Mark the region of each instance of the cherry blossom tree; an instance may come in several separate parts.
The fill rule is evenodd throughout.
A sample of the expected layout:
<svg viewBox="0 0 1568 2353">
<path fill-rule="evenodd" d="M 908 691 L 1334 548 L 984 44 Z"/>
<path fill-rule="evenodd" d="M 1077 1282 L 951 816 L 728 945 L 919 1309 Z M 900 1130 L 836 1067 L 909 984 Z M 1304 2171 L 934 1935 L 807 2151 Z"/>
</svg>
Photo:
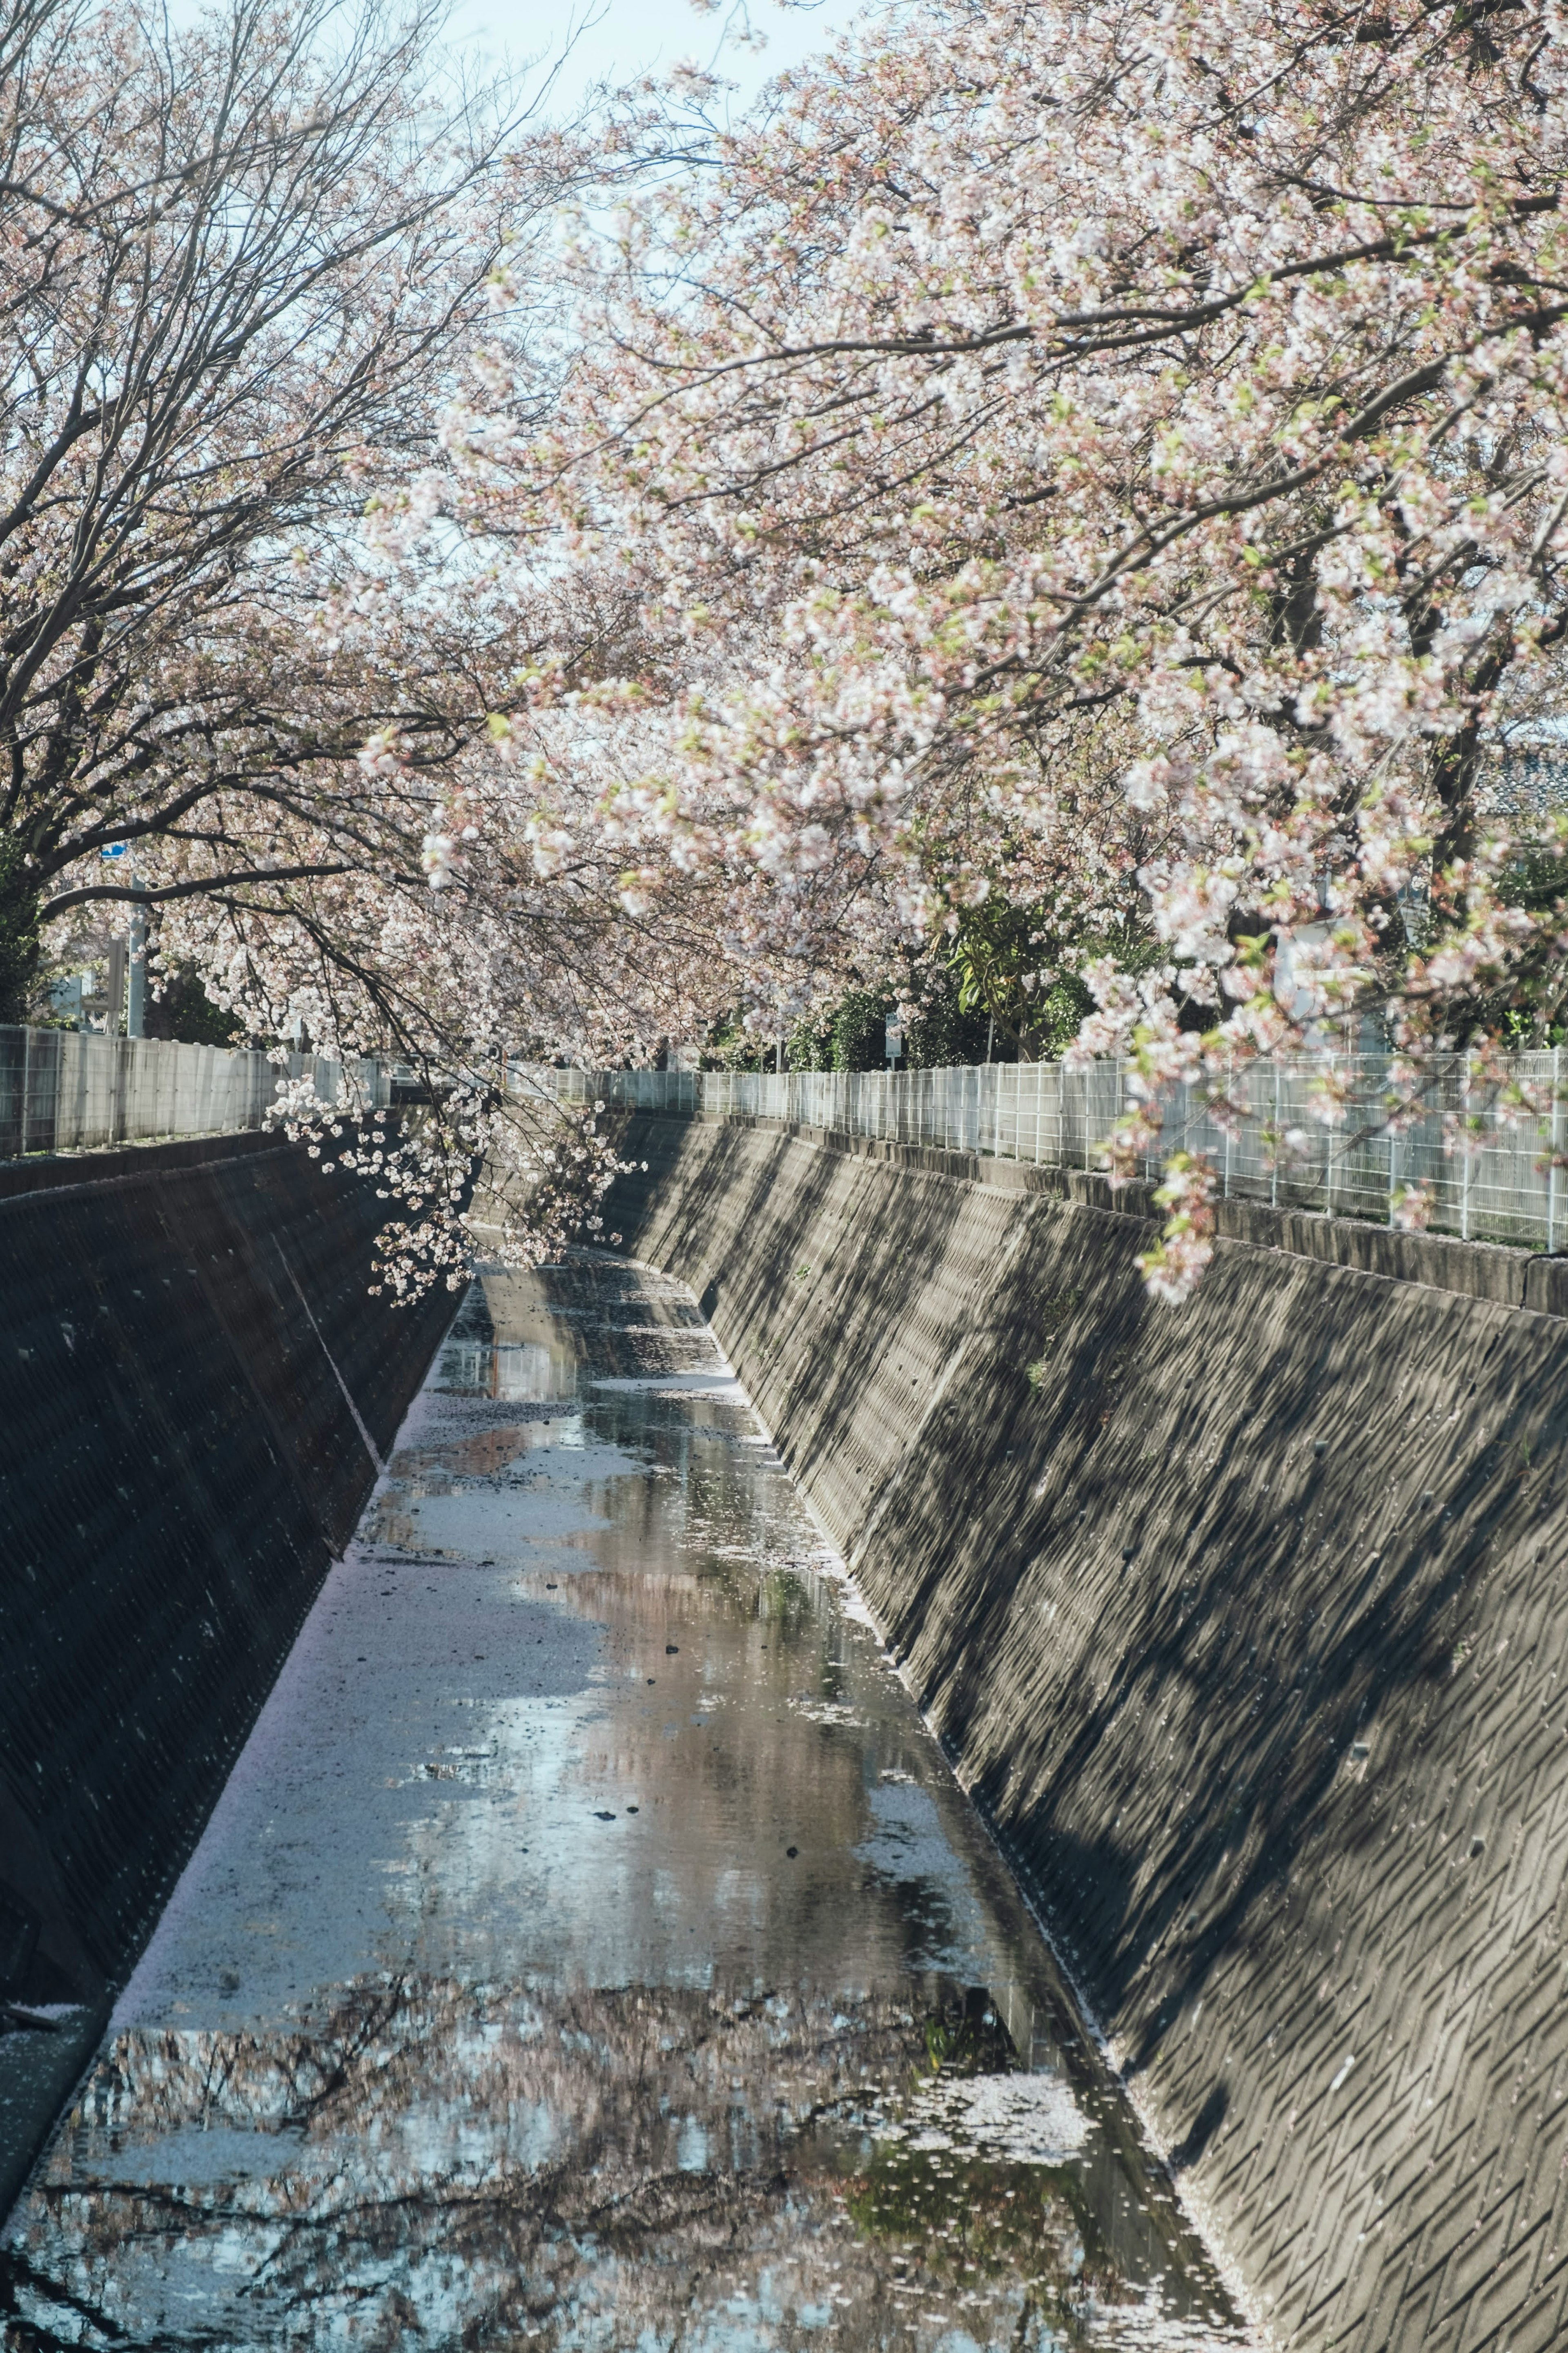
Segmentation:
<svg viewBox="0 0 1568 2353">
<path fill-rule="evenodd" d="M 1157 1141 L 1162 1097 L 1183 1078 L 1238 1119 L 1247 1064 L 1373 1021 L 1393 1050 L 1382 1117 L 1413 1117 L 1446 1049 L 1500 1086 L 1500 1045 L 1546 1036 L 1564 1015 L 1563 815 L 1500 807 L 1491 751 L 1508 727 L 1559 708 L 1568 606 L 1568 257 L 1561 195 L 1567 128 L 1564 19 L 1553 5 L 1336 6 L 1331 0 L 934 0 L 875 19 L 735 130 L 708 124 L 700 77 L 635 100 L 617 119 L 616 151 L 647 174 L 609 231 L 587 215 L 566 255 L 577 292 L 575 361 L 545 431 L 535 425 L 529 361 L 499 316 L 423 492 L 533 583 L 564 565 L 581 596 L 636 605 L 643 658 L 617 672 L 568 635 L 494 712 L 543 876 L 613 855 L 624 904 L 650 916 L 703 882 L 722 912 L 718 945 L 764 1024 L 808 1003 L 823 975 L 869 969 L 997 900 L 1043 911 L 1040 987 L 1069 965 L 1096 1001 L 1074 1051 L 1132 1058 L 1132 1108 L 1106 1148 L 1119 1179 Z M 1169 1231 L 1145 1270 L 1164 1295 L 1184 1294 L 1208 1255 L 1208 1176 L 1184 1161 L 1168 1171 Z M 1343 1121 L 1344 1097 L 1325 1076 L 1321 1117 Z"/>
<path fill-rule="evenodd" d="M 23 1018 L 44 927 L 141 892 L 154 910 L 199 895 L 287 907 L 289 888 L 371 866 L 419 878 L 419 762 L 375 776 L 354 758 L 367 735 L 392 723 L 427 759 L 451 752 L 476 714 L 473 684 L 450 664 L 376 669 L 301 639 L 299 626 L 366 495 L 355 458 L 374 443 L 384 498 L 427 447 L 457 342 L 472 334 L 499 255 L 519 255 L 574 170 L 569 141 L 524 131 L 513 90 L 468 96 L 439 65 L 439 7 L 236 0 L 173 29 L 160 10 L 99 10 L 78 0 L 17 0 L 0 28 L 0 332 L 5 349 L 0 479 L 0 1020 Z"/>
<path fill-rule="evenodd" d="M 423 517 L 417 477 L 503 265 L 514 337 L 555 307 L 547 272 L 531 268 L 542 226 L 582 172 L 576 136 L 542 127 L 506 79 L 474 95 L 443 59 L 441 5 L 237 0 L 172 28 L 160 10 L 100 10 L 79 0 L 17 0 L 0 20 L 0 337 L 5 338 L 0 546 L 0 1020 L 26 1018 L 43 944 L 137 898 L 152 915 L 154 972 L 192 964 L 250 1035 L 277 1049 L 306 1037 L 320 1054 L 399 1056 L 426 1100 L 396 1121 L 376 1120 L 353 1088 L 330 1112 L 287 1090 L 279 1112 L 327 1164 L 367 1166 L 390 1203 L 383 1276 L 396 1291 L 461 1272 L 473 1161 L 487 1150 L 532 1176 L 518 1246 L 537 1255 L 602 1194 L 616 1163 L 593 1115 L 511 1107 L 499 1075 L 507 1050 L 584 1033 L 580 995 L 593 933 L 570 907 L 542 912 L 492 871 L 490 899 L 434 903 L 426 875 L 458 756 L 530 648 L 527 617 L 464 602 L 461 628 L 445 624 L 440 595 L 384 616 L 374 544 L 344 572 L 368 497 L 385 544 Z"/>
</svg>

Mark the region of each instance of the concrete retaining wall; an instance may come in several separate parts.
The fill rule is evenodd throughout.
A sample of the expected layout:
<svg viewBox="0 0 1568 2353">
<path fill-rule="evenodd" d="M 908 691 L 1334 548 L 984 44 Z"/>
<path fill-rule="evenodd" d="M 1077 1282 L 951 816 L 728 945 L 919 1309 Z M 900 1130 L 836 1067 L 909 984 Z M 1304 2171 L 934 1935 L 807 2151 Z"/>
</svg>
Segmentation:
<svg viewBox="0 0 1568 2353">
<path fill-rule="evenodd" d="M 612 1208 L 630 1250 L 689 1281 L 813 1503 L 847 1557 L 958 1767 L 1027 1880 L 1197 2209 L 1208 2214 L 1278 2341 L 1311 2348 L 1539 2349 L 1568 2342 L 1568 1967 L 1562 1948 L 1568 1845 L 1568 1297 L 1563 1264 L 1236 1206 L 1201 1297 L 1181 1311 L 1149 1303 L 1132 1269 L 1139 1219 L 1110 1208 L 1097 1181 L 741 1125 L 640 1119 L 629 1145 L 648 1170 L 622 1181 Z"/>
<path fill-rule="evenodd" d="M 0 1170 L 0 2212 L 195 1841 L 332 1557 L 352 1532 L 376 1474 L 371 1450 L 388 1447 L 452 1311 L 447 1293 L 401 1312 L 368 1295 L 373 1239 L 385 1211 L 371 1187 L 344 1175 L 325 1178 L 300 1149 L 242 1135 Z M 25 2023 L 40 2007 L 86 2005 L 48 2032 Z"/>
</svg>

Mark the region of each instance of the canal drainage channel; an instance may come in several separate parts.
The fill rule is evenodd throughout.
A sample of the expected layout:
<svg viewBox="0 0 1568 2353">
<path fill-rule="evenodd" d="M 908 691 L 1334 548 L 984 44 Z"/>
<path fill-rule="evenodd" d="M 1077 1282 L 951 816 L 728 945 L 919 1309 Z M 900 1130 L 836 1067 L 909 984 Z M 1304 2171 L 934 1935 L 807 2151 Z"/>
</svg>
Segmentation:
<svg viewBox="0 0 1568 2353">
<path fill-rule="evenodd" d="M 0 2305 L 16 2346 L 504 2348 L 665 2353 L 822 2346 L 971 2353 L 982 2348 L 1231 2345 L 1245 2340 L 1220 2284 L 1074 2010 L 1045 1943 L 684 1290 L 650 1271 L 588 1252 L 532 1276 L 489 1273 L 471 1289 L 345 1559 L 334 1569 L 0 2249 Z"/>
</svg>

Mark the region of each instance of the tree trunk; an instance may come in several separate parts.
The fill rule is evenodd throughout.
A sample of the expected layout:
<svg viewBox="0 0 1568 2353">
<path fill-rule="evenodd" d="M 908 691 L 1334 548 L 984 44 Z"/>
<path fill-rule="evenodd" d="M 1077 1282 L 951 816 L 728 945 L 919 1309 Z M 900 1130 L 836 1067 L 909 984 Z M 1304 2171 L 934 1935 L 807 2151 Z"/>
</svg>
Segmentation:
<svg viewBox="0 0 1568 2353">
<path fill-rule="evenodd" d="M 28 871 L 25 850 L 18 838 L 0 836 L 0 1024 L 22 1023 L 27 1018 L 40 959 L 39 893 Z"/>
</svg>

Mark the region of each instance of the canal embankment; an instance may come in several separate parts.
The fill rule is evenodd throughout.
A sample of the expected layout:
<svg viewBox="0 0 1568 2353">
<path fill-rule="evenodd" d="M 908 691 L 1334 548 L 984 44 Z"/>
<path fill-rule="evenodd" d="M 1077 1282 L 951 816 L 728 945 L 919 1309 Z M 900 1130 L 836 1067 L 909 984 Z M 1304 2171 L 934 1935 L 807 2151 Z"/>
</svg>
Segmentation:
<svg viewBox="0 0 1568 2353">
<path fill-rule="evenodd" d="M 541 2348 L 541 2353 L 1222 2353 L 1249 2341 L 1077 2012 L 1016 1887 L 910 1700 L 686 1289 L 603 1251 L 528 1273 L 486 1270 L 471 1288 L 342 1558 L 333 1566 L 115 2012 L 98 2058 L 0 2238 L 0 2329 L 29 2348 L 116 2347 L 123 2353 L 293 2353 L 331 2346 Z"/>
<path fill-rule="evenodd" d="M 342 1553 L 454 1305 L 444 1293 L 410 1310 L 370 1295 L 374 1239 L 385 1215 L 373 1187 L 342 1173 L 326 1178 L 302 1150 L 265 1135 L 239 1134 L 0 1166 L 0 1409 L 6 1437 L 0 1562 L 0 2209 L 8 2204 L 182 1868 L 334 1557 Z"/>
<path fill-rule="evenodd" d="M 1020 1873 L 1195 2210 L 1211 2221 L 1279 2342 L 1345 2348 L 1545 2348 L 1563 2341 L 1568 2272 L 1568 2029 L 1561 1928 L 1568 1837 L 1568 1609 L 1564 1607 L 1568 1269 L 1563 1261 L 1228 1201 L 1215 1262 L 1197 1299 L 1180 1310 L 1150 1302 L 1132 1266 L 1149 1205 L 1088 1176 L 776 1126 L 638 1115 L 610 1214 L 632 1255 L 689 1283 L 803 1492 L 850 1567 L 926 1715 Z"/>
</svg>

